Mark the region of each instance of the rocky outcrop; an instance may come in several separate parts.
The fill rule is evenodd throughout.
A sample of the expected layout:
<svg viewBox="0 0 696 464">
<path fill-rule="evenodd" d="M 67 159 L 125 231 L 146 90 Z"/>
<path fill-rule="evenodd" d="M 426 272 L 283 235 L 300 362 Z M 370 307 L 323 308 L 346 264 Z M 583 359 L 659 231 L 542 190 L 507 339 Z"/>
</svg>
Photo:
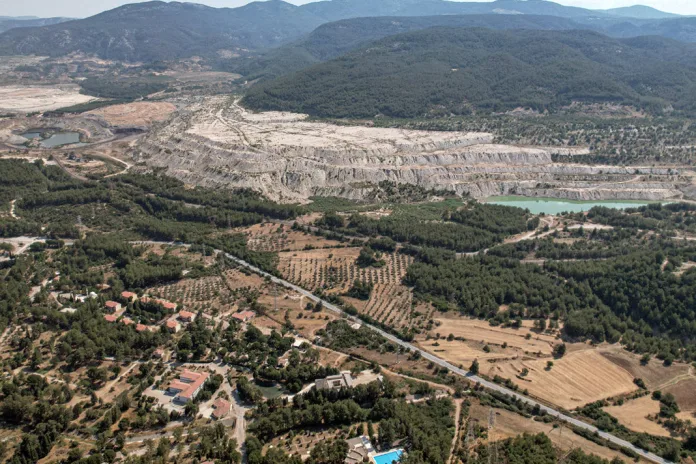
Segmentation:
<svg viewBox="0 0 696 464">
<path fill-rule="evenodd" d="M 429 188 L 445 189 L 479 198 L 495 195 L 515 194 L 573 199 L 641 199 L 658 200 L 683 197 L 681 189 L 691 185 L 675 168 L 599 166 L 552 162 L 553 154 L 571 155 L 588 153 L 586 149 L 527 147 L 494 144 L 490 133 L 434 132 L 333 125 L 306 121 L 302 116 L 283 113 L 249 114 L 228 100 L 210 99 L 177 116 L 167 124 L 156 128 L 141 141 L 135 152 L 136 158 L 154 168 L 163 168 L 171 175 L 191 184 L 222 188 L 241 187 L 257 190 L 275 200 L 291 202 L 304 201 L 313 195 L 336 196 L 358 199 L 368 196 L 372 187 L 382 181 L 414 184 Z"/>
</svg>

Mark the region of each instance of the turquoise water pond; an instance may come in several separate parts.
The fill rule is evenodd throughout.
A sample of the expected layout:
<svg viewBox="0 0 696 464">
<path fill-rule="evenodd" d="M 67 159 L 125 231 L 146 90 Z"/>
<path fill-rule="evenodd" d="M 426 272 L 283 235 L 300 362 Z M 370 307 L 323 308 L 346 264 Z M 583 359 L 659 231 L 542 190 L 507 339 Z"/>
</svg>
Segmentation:
<svg viewBox="0 0 696 464">
<path fill-rule="evenodd" d="M 582 201 L 564 200 L 550 198 L 535 198 L 519 196 L 501 196 L 499 197 L 490 197 L 485 200 L 486 203 L 516 207 L 527 209 L 534 214 L 543 214 L 555 215 L 564 212 L 584 212 L 596 206 L 603 206 L 611 208 L 621 209 L 634 208 L 647 205 L 656 202 L 646 201 L 616 200 Z"/>
</svg>

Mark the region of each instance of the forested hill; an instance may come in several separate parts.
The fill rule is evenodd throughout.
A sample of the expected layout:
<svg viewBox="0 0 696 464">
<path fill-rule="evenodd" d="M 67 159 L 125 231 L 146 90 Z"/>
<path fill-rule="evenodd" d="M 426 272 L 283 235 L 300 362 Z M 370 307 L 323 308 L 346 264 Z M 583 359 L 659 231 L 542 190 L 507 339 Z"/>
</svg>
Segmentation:
<svg viewBox="0 0 696 464">
<path fill-rule="evenodd" d="M 522 15 L 452 15 L 409 17 L 372 17 L 348 19 L 321 25 L 305 38 L 297 42 L 274 49 L 258 56 L 240 58 L 231 62 L 228 70 L 245 75 L 249 80 L 273 78 L 303 69 L 311 65 L 338 57 L 369 42 L 389 36 L 438 26 L 449 27 L 479 27 L 493 29 L 523 29 L 558 30 L 585 29 L 583 25 L 568 19 L 550 16 Z"/>
<path fill-rule="evenodd" d="M 243 104 L 258 110 L 289 110 L 325 117 L 373 117 L 380 114 L 395 117 L 419 117 L 430 114 L 466 114 L 472 111 L 502 111 L 518 107 L 551 110 L 574 101 L 597 102 L 612 101 L 644 107 L 657 113 L 671 106 L 681 112 L 693 112 L 696 95 L 696 46 L 656 37 L 643 37 L 632 39 L 613 39 L 596 33 L 584 31 L 498 31 L 482 29 L 432 28 L 389 37 L 366 45 L 342 57 L 254 87 L 247 94 Z"/>
<path fill-rule="evenodd" d="M 260 49 L 279 45 L 309 32 L 325 21 L 288 3 L 274 0 L 267 2 L 257 2 L 238 8 L 213 8 L 198 4 L 173 2 L 167 3 L 158 1 L 126 5 L 83 20 L 78 20 L 44 27 L 13 29 L 0 35 L 0 55 L 23 54 L 34 54 L 46 56 L 59 56 L 78 51 L 99 56 L 103 58 L 130 61 L 150 61 L 174 59 L 196 55 L 206 56 L 225 50 L 236 52 L 239 48 Z"/>
</svg>

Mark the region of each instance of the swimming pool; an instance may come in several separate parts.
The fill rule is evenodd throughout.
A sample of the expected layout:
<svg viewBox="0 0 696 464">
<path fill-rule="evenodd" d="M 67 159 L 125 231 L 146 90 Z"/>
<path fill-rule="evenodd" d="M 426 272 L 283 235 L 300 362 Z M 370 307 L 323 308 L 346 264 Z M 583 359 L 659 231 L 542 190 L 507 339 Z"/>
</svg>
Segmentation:
<svg viewBox="0 0 696 464">
<path fill-rule="evenodd" d="M 391 464 L 394 462 L 398 462 L 401 457 L 403 453 L 403 450 L 393 450 L 393 451 L 375 456 L 373 458 L 376 464 Z"/>
</svg>

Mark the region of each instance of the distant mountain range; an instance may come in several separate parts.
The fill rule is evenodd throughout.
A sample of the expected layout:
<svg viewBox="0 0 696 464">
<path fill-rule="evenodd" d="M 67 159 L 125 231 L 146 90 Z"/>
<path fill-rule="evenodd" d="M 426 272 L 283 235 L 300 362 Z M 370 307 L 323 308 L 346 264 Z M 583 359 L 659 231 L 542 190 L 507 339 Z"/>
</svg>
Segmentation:
<svg viewBox="0 0 696 464">
<path fill-rule="evenodd" d="M 664 12 L 651 7 L 640 5 L 636 5 L 634 6 L 625 7 L 603 10 L 597 10 L 601 13 L 627 18 L 642 19 L 652 20 L 657 19 L 667 19 L 680 17 L 680 15 Z"/>
<path fill-rule="evenodd" d="M 151 61 L 177 59 L 197 55 L 210 55 L 220 52 L 230 53 L 238 49 L 261 49 L 271 47 L 299 37 L 325 22 L 289 3 L 272 0 L 267 2 L 255 2 L 239 8 L 227 8 L 217 9 L 197 4 L 173 2 L 149 2 L 126 5 L 88 18 L 46 27 L 14 29 L 0 35 L 0 54 L 33 54 L 51 56 L 59 56 L 78 51 L 99 56 L 103 58 L 128 61 Z"/>
<path fill-rule="evenodd" d="M 79 51 L 110 59 L 133 61 L 150 61 L 174 59 L 198 55 L 211 57 L 216 55 L 233 56 L 236 51 L 261 50 L 289 43 L 303 37 L 322 24 L 350 18 L 384 16 L 493 15 L 513 16 L 526 15 L 555 16 L 564 29 L 561 19 L 572 19 L 578 28 L 592 29 L 619 36 L 627 36 L 654 33 L 688 41 L 696 41 L 696 27 L 692 18 L 680 18 L 646 7 L 598 11 L 566 6 L 543 0 L 499 0 L 492 2 L 460 2 L 440 0 L 342 0 L 321 1 L 297 6 L 277 0 L 255 2 L 239 8 L 212 8 L 197 4 L 173 2 L 150 2 L 127 5 L 89 18 L 36 27 L 13 28 L 0 35 L 0 54 L 33 54 L 57 56 Z M 665 27 L 662 21 L 678 21 Z"/>
<path fill-rule="evenodd" d="M 23 27 L 33 27 L 53 25 L 68 21 L 71 19 L 69 18 L 47 18 L 25 17 L 0 17 L 0 33 L 4 32 L 8 30 Z"/>
<path fill-rule="evenodd" d="M 530 30 L 500 31 L 481 29 L 435 27 L 424 30 L 395 35 L 367 44 L 348 54 L 251 88 L 243 102 L 251 109 L 293 111 L 322 117 L 359 118 L 380 115 L 403 118 L 504 111 L 520 107 L 552 111 L 576 101 L 592 103 L 612 102 L 631 105 L 658 113 L 670 108 L 692 114 L 696 106 L 696 44 L 688 44 L 658 37 L 641 37 L 629 39 L 614 39 L 591 31 L 534 31 Z"/>
</svg>

